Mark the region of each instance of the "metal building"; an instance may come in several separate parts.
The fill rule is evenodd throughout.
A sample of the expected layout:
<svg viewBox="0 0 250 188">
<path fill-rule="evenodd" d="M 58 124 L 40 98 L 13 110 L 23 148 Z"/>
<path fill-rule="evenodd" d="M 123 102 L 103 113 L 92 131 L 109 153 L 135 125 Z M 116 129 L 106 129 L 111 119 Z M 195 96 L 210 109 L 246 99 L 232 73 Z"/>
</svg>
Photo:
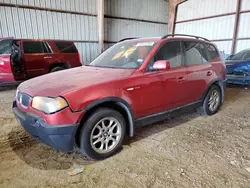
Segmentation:
<svg viewBox="0 0 250 188">
<path fill-rule="evenodd" d="M 88 63 L 92 60 L 99 54 L 98 39 L 97 12 L 97 5 L 98 0 L 0 0 L 0 38 L 5 37 L 40 39 L 58 39 L 74 41 L 82 57 L 82 63 Z M 121 39 L 128 37 L 157 36 L 161 36 L 167 33 L 168 9 L 168 2 L 164 0 L 157 0 L 153 1 L 149 0 L 104 0 L 105 7 L 105 39 L 106 48 Z"/>
<path fill-rule="evenodd" d="M 163 36 L 167 34 L 168 27 L 167 23 L 168 19 L 168 2 L 164 0 L 129 0 L 105 0 L 105 41 L 108 46 L 113 43 L 123 38 L 134 37 L 142 37 L 159 36 Z"/>
<path fill-rule="evenodd" d="M 250 47 L 250 0 L 189 0 L 184 2 L 178 6 L 178 11 L 176 21 L 175 29 L 175 33 L 181 33 L 192 34 L 202 36 L 207 38 L 217 44 L 218 48 L 228 54 L 237 52 Z"/>
</svg>

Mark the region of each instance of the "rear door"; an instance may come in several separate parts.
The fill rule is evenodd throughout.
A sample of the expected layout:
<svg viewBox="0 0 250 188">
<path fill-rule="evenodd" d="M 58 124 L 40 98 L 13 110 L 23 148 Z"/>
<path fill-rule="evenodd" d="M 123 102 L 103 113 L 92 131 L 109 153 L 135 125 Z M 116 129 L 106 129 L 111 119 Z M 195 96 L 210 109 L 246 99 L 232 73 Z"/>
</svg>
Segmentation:
<svg viewBox="0 0 250 188">
<path fill-rule="evenodd" d="M 205 44 L 194 41 L 184 41 L 183 44 L 184 44 L 185 56 L 185 65 L 187 69 L 187 76 L 188 74 L 186 86 L 187 86 L 187 91 L 188 99 L 189 103 L 195 102 L 199 100 L 204 92 L 205 92 L 209 83 L 213 80 L 214 76 L 214 74 L 211 63 L 208 63 L 209 59 L 207 51 Z"/>
<path fill-rule="evenodd" d="M 25 41 L 22 43 L 23 51 L 23 55 L 25 63 L 27 77 L 30 78 L 42 75 L 48 73 L 48 64 L 47 62 L 49 58 L 51 58 L 47 49 L 45 45 L 42 41 Z"/>
</svg>

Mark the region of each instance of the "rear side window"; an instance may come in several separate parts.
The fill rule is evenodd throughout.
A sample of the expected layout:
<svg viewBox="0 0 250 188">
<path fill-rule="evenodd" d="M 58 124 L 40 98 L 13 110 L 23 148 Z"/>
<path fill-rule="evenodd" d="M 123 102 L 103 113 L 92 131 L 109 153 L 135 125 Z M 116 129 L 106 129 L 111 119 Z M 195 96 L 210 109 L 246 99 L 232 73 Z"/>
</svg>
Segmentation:
<svg viewBox="0 0 250 188">
<path fill-rule="evenodd" d="M 181 48 L 181 42 L 177 41 L 173 41 L 175 42 L 168 42 L 162 46 L 155 56 L 154 58 L 154 62 L 158 61 L 159 60 L 165 60 L 169 61 L 170 65 L 170 69 L 171 68 L 182 66 L 182 56 L 183 56 Z"/>
<path fill-rule="evenodd" d="M 58 48 L 61 53 L 78 53 L 78 52 L 75 46 L 72 42 L 55 42 L 56 47 Z"/>
<path fill-rule="evenodd" d="M 200 43 L 200 51 L 202 59 L 202 62 L 205 63 L 209 61 L 209 59 L 206 46 L 204 44 Z"/>
<path fill-rule="evenodd" d="M 214 46 L 210 44 L 207 44 L 208 53 L 209 57 L 209 61 L 212 61 L 220 56 L 218 52 Z"/>
<path fill-rule="evenodd" d="M 49 53 L 43 42 L 35 42 L 31 41 L 31 42 L 28 41 L 24 41 L 23 44 L 23 49 L 25 54 L 29 54 L 44 53 Z"/>
<path fill-rule="evenodd" d="M 200 43 L 189 41 L 184 41 L 185 57 L 185 64 L 188 66 L 192 65 L 196 65 L 204 63 L 208 61 L 208 57 L 207 54 L 206 49 L 202 43 Z"/>
</svg>

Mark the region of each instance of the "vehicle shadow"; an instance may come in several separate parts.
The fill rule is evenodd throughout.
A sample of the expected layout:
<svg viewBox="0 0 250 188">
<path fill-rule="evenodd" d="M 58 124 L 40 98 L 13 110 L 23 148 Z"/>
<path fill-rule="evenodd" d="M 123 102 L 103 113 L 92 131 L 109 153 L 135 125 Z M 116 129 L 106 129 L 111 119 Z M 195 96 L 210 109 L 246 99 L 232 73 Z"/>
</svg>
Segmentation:
<svg viewBox="0 0 250 188">
<path fill-rule="evenodd" d="M 182 113 L 174 117 L 170 117 L 163 121 L 148 125 L 138 128 L 135 129 L 134 137 L 130 138 L 128 136 L 125 140 L 124 145 L 130 146 L 130 144 L 141 140 L 159 133 L 168 129 L 174 128 L 175 127 L 180 126 L 187 122 L 197 118 L 201 116 L 204 116 L 204 114 L 201 108 L 195 110 L 188 112 L 190 113 Z"/>
<path fill-rule="evenodd" d="M 0 92 L 3 91 L 13 90 L 17 88 L 19 84 L 20 83 L 14 83 L 16 84 L 7 85 L 3 85 L 1 86 L 0 84 Z"/>
<path fill-rule="evenodd" d="M 77 153 L 73 153 L 67 154 L 59 152 L 51 148 L 38 143 L 29 136 L 21 127 L 18 131 L 13 129 L 8 135 L 8 140 L 10 145 L 12 149 L 20 158 L 22 160 L 32 167 L 44 170 L 63 170 L 71 168 L 74 163 L 80 165 L 86 165 L 94 163 L 94 161 L 91 161 Z M 135 134 L 133 138 L 126 138 L 123 145 L 129 147 L 133 143 L 154 135 L 158 133 L 174 127 L 183 125 L 185 123 L 201 116 L 205 116 L 201 107 L 192 112 L 181 114 L 173 118 L 169 118 L 164 121 L 160 122 L 150 125 L 135 129 Z M 237 99 L 240 92 L 242 92 L 245 88 L 241 88 L 235 89 L 227 88 L 225 92 L 225 102 L 221 110 L 227 108 L 231 108 L 231 103 Z"/>
<path fill-rule="evenodd" d="M 21 128 L 17 130 L 16 129 L 11 131 L 8 135 L 8 141 L 11 148 L 17 155 L 23 161 L 28 165 L 38 169 L 45 170 L 65 170 L 71 168 L 74 163 L 84 165 L 91 164 L 93 161 L 88 160 L 85 158 L 76 153 L 68 153 L 68 154 L 57 151 L 49 147 L 39 143 L 36 141 L 30 136 L 22 129 Z"/>
</svg>

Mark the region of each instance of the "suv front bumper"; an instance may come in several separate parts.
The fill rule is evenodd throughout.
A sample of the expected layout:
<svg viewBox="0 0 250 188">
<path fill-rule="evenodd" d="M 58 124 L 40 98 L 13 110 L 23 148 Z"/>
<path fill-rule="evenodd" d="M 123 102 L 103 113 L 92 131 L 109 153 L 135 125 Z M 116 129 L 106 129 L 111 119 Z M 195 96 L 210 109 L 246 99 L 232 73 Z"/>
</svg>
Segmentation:
<svg viewBox="0 0 250 188">
<path fill-rule="evenodd" d="M 13 112 L 17 120 L 25 130 L 27 132 L 36 140 L 39 142 L 43 143 L 55 149 L 65 152 L 69 152 L 73 150 L 73 148 L 75 140 L 75 135 L 78 128 L 79 124 L 69 125 L 47 125 L 43 119 L 35 115 L 23 112 L 17 107 L 16 102 L 14 102 L 13 105 Z"/>
<path fill-rule="evenodd" d="M 250 76 L 246 75 L 232 75 L 234 74 L 230 75 L 229 74 L 225 76 L 227 77 L 227 83 L 232 84 L 248 85 L 249 85 L 250 81 Z"/>
</svg>

